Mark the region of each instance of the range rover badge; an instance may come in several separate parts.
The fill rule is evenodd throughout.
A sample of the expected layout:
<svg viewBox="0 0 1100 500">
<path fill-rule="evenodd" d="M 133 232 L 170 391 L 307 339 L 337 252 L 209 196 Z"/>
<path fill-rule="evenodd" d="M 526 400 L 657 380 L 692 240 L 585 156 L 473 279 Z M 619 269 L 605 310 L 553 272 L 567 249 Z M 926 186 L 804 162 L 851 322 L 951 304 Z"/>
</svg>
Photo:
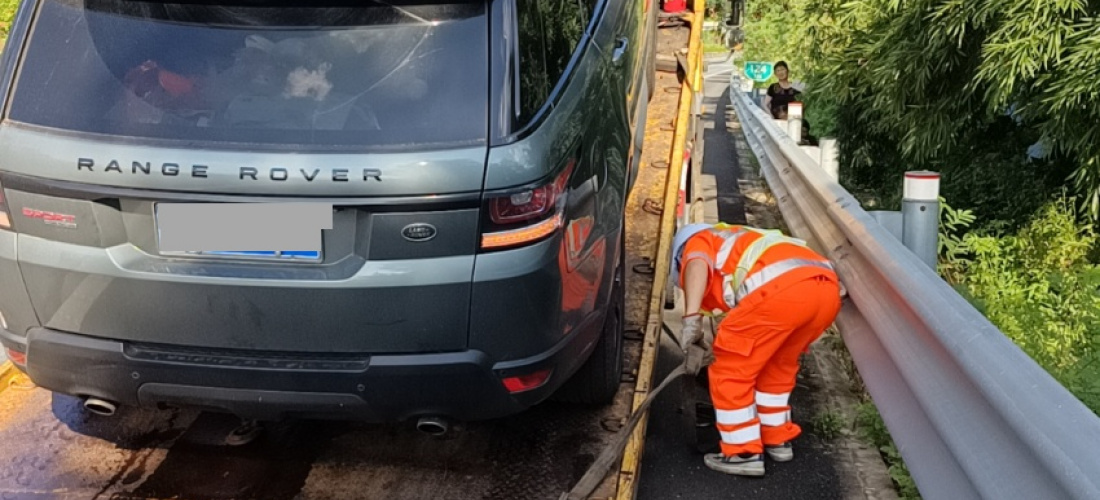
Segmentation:
<svg viewBox="0 0 1100 500">
<path fill-rule="evenodd" d="M 433 239 L 437 234 L 437 230 L 435 226 L 425 223 L 415 223 L 404 227 L 402 231 L 402 235 L 406 240 L 414 242 L 425 242 Z"/>
</svg>

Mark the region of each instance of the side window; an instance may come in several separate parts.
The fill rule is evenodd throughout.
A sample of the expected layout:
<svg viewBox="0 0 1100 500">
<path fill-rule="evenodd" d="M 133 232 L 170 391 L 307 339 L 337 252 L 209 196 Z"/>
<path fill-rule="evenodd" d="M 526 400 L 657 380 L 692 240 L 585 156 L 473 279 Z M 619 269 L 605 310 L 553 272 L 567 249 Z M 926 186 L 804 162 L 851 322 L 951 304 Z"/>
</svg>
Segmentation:
<svg viewBox="0 0 1100 500">
<path fill-rule="evenodd" d="M 515 0 L 518 34 L 518 96 L 516 104 L 516 121 L 518 128 L 528 122 L 545 104 L 552 90 L 564 73 L 583 36 L 589 20 L 598 0 Z"/>
</svg>

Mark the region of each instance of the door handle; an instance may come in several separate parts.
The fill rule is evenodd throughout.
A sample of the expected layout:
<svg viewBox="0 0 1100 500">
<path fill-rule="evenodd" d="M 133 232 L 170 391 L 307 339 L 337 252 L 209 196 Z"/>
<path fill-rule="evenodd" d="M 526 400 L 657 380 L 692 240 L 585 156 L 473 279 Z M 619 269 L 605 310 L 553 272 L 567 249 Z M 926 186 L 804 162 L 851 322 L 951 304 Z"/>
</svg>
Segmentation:
<svg viewBox="0 0 1100 500">
<path fill-rule="evenodd" d="M 615 48 L 614 48 L 612 56 L 612 62 L 615 64 L 622 64 L 623 58 L 625 56 L 627 49 L 629 45 L 629 40 L 624 37 L 616 40 Z"/>
</svg>

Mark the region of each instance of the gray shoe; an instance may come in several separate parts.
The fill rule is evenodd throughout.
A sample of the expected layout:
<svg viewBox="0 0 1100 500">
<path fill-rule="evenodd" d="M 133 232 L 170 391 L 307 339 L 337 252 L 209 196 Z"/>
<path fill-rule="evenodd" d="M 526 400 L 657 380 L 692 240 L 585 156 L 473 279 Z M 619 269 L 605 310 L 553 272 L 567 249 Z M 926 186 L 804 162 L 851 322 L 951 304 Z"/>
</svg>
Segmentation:
<svg viewBox="0 0 1100 500">
<path fill-rule="evenodd" d="M 710 469 L 728 474 L 747 476 L 762 476 L 766 473 L 762 454 L 747 455 L 743 457 L 738 455 L 730 456 L 725 456 L 719 453 L 713 453 L 704 455 L 704 463 Z"/>
<path fill-rule="evenodd" d="M 791 443 L 787 442 L 777 446 L 766 446 L 765 451 L 771 459 L 777 462 L 788 462 L 794 459 L 793 447 Z"/>
</svg>

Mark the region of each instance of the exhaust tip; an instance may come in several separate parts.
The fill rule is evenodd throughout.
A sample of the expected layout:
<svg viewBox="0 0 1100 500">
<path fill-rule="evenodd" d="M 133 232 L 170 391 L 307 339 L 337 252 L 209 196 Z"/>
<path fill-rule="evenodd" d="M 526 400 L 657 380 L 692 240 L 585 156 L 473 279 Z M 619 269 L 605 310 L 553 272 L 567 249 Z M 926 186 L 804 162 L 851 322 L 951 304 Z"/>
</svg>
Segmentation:
<svg viewBox="0 0 1100 500">
<path fill-rule="evenodd" d="M 418 431 L 434 437 L 444 436 L 450 431 L 451 427 L 449 420 L 441 417 L 423 417 L 418 420 L 416 427 Z"/>
<path fill-rule="evenodd" d="M 117 404 L 113 402 L 91 397 L 89 397 L 84 400 L 83 407 L 88 411 L 94 414 L 102 416 L 113 416 L 117 410 Z"/>
</svg>

